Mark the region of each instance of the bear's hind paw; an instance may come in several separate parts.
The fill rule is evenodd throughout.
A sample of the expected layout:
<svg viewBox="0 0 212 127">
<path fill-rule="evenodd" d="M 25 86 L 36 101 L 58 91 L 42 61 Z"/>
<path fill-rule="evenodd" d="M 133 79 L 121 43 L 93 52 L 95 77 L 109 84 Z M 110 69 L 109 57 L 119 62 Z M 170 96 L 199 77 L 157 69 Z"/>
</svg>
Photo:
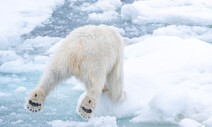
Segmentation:
<svg viewBox="0 0 212 127">
<path fill-rule="evenodd" d="M 92 116 L 93 118 L 93 112 L 95 108 L 96 104 L 96 99 L 92 97 L 88 96 L 85 96 L 80 105 L 78 109 L 78 113 L 83 119 L 87 120 L 91 118 Z"/>
</svg>

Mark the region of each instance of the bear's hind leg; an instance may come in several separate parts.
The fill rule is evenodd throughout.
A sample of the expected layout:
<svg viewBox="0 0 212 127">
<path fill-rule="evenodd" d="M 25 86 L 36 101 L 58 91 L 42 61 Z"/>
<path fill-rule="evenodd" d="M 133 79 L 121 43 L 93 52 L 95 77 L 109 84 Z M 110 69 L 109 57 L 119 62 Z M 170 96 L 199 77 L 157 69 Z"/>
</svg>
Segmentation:
<svg viewBox="0 0 212 127">
<path fill-rule="evenodd" d="M 123 90 L 123 65 L 122 61 L 118 61 L 114 66 L 112 70 L 107 76 L 107 81 L 106 79 L 107 84 L 108 92 L 107 90 L 108 95 L 111 99 L 111 100 L 115 102 L 123 100 L 125 98 L 125 94 Z"/>
<path fill-rule="evenodd" d="M 87 87 L 87 92 L 85 96 L 82 100 L 77 110 L 77 112 L 82 118 L 88 120 L 86 119 L 90 119 L 93 115 L 93 113 L 95 109 L 97 102 L 101 94 L 104 87 L 105 82 L 106 78 L 106 77 L 104 74 L 103 76 L 93 77 L 88 83 L 89 85 L 85 84 L 87 85 L 86 89 Z"/>
</svg>

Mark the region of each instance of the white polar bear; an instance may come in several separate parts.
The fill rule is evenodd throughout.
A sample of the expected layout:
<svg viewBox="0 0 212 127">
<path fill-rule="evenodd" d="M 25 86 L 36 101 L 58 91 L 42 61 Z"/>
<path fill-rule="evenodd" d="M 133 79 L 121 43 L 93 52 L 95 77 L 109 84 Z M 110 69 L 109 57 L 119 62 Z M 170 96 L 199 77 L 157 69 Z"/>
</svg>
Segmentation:
<svg viewBox="0 0 212 127">
<path fill-rule="evenodd" d="M 95 109 L 97 101 L 100 96 L 102 92 L 106 92 L 111 99 L 115 102 L 120 100 L 123 96 L 123 57 L 124 43 L 123 39 L 119 33 L 112 27 L 107 26 L 103 25 L 96 26 L 88 25 L 74 30 L 66 37 L 64 41 L 61 45 L 58 50 L 52 58 L 49 64 L 43 74 L 39 82 L 39 84 L 29 96 L 27 102 L 27 107 L 30 111 L 35 112 L 40 111 L 41 107 L 43 104 L 48 94 L 62 81 L 74 76 L 80 80 L 85 84 L 86 90 L 86 94 L 82 101 L 80 105 L 77 109 L 82 118 L 87 119 L 91 118 L 93 115 L 93 110 Z"/>
</svg>

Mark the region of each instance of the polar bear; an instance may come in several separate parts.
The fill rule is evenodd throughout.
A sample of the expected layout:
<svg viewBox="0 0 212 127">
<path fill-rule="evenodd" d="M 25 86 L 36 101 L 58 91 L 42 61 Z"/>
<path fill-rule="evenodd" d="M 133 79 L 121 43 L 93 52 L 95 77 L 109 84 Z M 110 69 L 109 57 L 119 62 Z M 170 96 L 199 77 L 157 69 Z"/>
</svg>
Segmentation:
<svg viewBox="0 0 212 127">
<path fill-rule="evenodd" d="M 82 100 L 78 108 L 78 113 L 82 118 L 87 119 L 91 118 L 95 109 L 98 100 L 103 92 L 107 92 L 106 93 L 112 101 L 116 102 L 122 100 L 124 95 L 123 88 L 123 58 L 124 42 L 122 36 L 112 27 L 104 25 L 95 26 L 93 25 L 88 25 L 76 29 L 71 32 L 65 39 L 57 51 L 51 59 L 48 65 L 40 79 L 38 86 L 32 91 L 27 100 L 26 105 L 29 110 L 33 112 L 39 112 L 44 103 L 45 99 L 50 92 L 62 81 L 74 76 L 80 80 L 85 85 L 86 91 L 86 95 Z"/>
</svg>

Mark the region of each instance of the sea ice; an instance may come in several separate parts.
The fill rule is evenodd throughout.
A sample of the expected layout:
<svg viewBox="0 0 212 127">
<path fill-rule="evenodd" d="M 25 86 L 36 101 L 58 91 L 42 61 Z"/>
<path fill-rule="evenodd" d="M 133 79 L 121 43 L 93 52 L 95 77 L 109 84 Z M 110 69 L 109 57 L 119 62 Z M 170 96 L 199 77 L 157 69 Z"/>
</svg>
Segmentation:
<svg viewBox="0 0 212 127">
<path fill-rule="evenodd" d="M 211 11 L 212 6 L 212 2 L 209 0 L 202 0 L 204 1 L 198 0 L 194 0 L 196 1 L 190 0 L 180 0 L 182 1 L 177 0 L 171 1 L 173 0 L 143 0 L 139 1 L 135 1 L 134 3 L 130 4 L 123 5 L 121 9 L 121 15 L 123 19 L 129 20 L 133 23 L 138 24 L 159 23 L 172 24 L 176 24 L 197 25 L 201 25 L 203 26 L 212 24 L 212 14 L 211 16 L 212 10 Z"/>
<path fill-rule="evenodd" d="M 85 2 L 81 4 L 81 8 L 75 6 L 76 9 L 86 12 L 89 23 L 107 23 L 118 26 L 125 35 L 138 35 L 138 37 L 128 36 L 128 45 L 125 49 L 124 74 L 124 82 L 127 99 L 122 102 L 114 103 L 104 94 L 101 96 L 95 112 L 97 116 L 88 122 L 82 122 L 75 112 L 76 104 L 79 97 L 83 90 L 82 84 L 73 78 L 64 84 L 80 84 L 69 89 L 66 85 L 62 85 L 53 93 L 48 98 L 43 110 L 37 114 L 30 114 L 23 109 L 25 95 L 37 84 L 41 73 L 51 57 L 63 40 L 63 38 L 58 37 L 40 36 L 25 39 L 21 37 L 24 34 L 28 33 L 37 26 L 42 26 L 42 23 L 47 22 L 53 11 L 67 1 L 61 0 L 46 0 L 45 2 L 41 0 L 33 1 L 21 0 L 17 1 L 11 0 L 2 0 L 0 6 L 0 75 L 0 126 L 33 126 L 31 125 L 42 126 L 46 125 L 53 126 L 78 126 L 91 127 L 89 126 L 115 127 L 124 122 L 131 126 L 135 125 L 138 126 L 144 123 L 162 124 L 166 123 L 177 124 L 183 127 L 212 127 L 212 102 L 211 98 L 212 94 L 212 44 L 211 30 L 212 20 L 212 2 L 209 0 L 141 0 L 137 1 L 129 0 L 122 2 L 119 0 L 100 0 L 89 3 Z M 151 28 L 152 32 L 140 33 L 139 29 L 145 26 L 148 26 L 146 31 Z M 158 24 L 158 28 L 154 28 L 154 24 Z M 69 0 L 71 4 L 75 0 Z M 64 29 L 64 26 L 58 26 Z"/>
</svg>

